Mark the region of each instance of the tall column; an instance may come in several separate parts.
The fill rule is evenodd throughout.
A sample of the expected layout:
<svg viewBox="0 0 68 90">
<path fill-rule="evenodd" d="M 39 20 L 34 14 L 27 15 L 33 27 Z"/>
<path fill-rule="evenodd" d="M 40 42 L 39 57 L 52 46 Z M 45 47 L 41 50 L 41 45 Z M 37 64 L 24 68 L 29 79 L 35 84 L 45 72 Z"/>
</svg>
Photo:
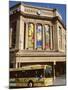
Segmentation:
<svg viewBox="0 0 68 90">
<path fill-rule="evenodd" d="M 29 48 L 28 47 L 28 23 L 26 21 L 26 26 L 25 37 L 25 49 Z"/>
<path fill-rule="evenodd" d="M 19 49 L 19 39 L 20 27 L 20 18 L 17 19 L 16 28 L 16 48 Z"/>
<path fill-rule="evenodd" d="M 36 49 L 36 23 L 35 24 L 35 42 L 34 46 L 35 46 L 34 48 Z"/>
<path fill-rule="evenodd" d="M 20 67 L 20 61 L 19 63 L 19 69 Z"/>
<path fill-rule="evenodd" d="M 45 48 L 45 39 L 44 32 L 45 34 L 44 29 L 44 24 L 43 26 L 43 51 Z"/>
<path fill-rule="evenodd" d="M 53 77 L 54 81 L 56 77 L 55 73 L 56 75 L 55 68 L 56 62 L 54 60 L 53 65 Z"/>
<path fill-rule="evenodd" d="M 19 50 L 23 50 L 24 48 L 24 21 L 22 16 L 20 16 L 20 23 L 19 36 Z"/>
<path fill-rule="evenodd" d="M 53 38 L 52 34 L 53 34 L 52 26 L 50 26 L 50 47 L 52 51 L 53 47 L 53 41 L 52 38 L 53 40 L 52 36 Z"/>
<path fill-rule="evenodd" d="M 57 38 L 56 36 L 57 40 L 57 50 L 59 50 L 59 31 L 58 22 L 56 22 L 56 26 L 57 30 L 56 33 L 57 31 Z"/>
<path fill-rule="evenodd" d="M 9 46 L 11 49 L 12 45 L 12 28 L 10 26 L 9 37 Z"/>
<path fill-rule="evenodd" d="M 16 67 L 14 68 L 18 68 L 18 63 L 16 61 Z"/>
<path fill-rule="evenodd" d="M 53 48 L 55 51 L 55 32 L 56 28 L 55 30 L 55 25 L 53 25 Z"/>
<path fill-rule="evenodd" d="M 16 67 L 14 68 L 20 68 L 20 62 L 16 62 Z"/>
<path fill-rule="evenodd" d="M 57 29 L 56 22 L 54 22 L 53 27 L 53 46 L 54 50 L 58 51 L 56 50 L 58 50 L 58 46 L 57 33 Z"/>
</svg>

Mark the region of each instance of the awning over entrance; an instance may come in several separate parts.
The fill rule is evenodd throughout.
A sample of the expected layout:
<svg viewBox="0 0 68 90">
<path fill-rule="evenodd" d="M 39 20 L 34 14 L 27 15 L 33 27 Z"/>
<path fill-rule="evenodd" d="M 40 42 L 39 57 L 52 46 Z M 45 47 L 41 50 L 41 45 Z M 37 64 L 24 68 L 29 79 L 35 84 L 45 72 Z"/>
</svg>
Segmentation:
<svg viewBox="0 0 68 90">
<path fill-rule="evenodd" d="M 28 63 L 27 62 L 29 63 L 32 62 L 61 62 L 66 61 L 66 57 L 42 57 L 38 56 L 40 57 L 16 57 L 16 62 Z"/>
</svg>

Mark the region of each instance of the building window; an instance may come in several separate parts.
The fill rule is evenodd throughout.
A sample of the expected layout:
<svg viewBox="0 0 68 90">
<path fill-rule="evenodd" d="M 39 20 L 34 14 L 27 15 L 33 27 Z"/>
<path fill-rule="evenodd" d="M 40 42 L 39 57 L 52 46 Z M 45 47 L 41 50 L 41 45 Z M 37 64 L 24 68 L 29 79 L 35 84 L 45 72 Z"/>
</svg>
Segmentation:
<svg viewBox="0 0 68 90">
<path fill-rule="evenodd" d="M 42 48 L 42 41 L 43 43 L 42 38 L 42 25 L 41 24 L 37 24 L 36 31 L 36 47 L 38 48 Z"/>
<path fill-rule="evenodd" d="M 28 49 L 34 49 L 34 45 L 35 45 L 35 36 L 36 36 L 36 47 L 37 49 L 42 49 L 43 48 L 43 40 L 44 40 L 44 44 L 45 46 L 44 46 L 46 50 L 50 50 L 51 46 L 50 46 L 51 41 L 50 41 L 50 26 L 46 24 L 46 25 L 44 25 L 44 33 L 43 33 L 43 27 L 42 24 L 38 23 L 36 24 L 36 33 L 35 33 L 35 25 L 31 22 L 28 23 Z M 26 30 L 26 25 L 24 24 L 24 26 Z M 43 36 L 44 36 L 44 39 L 43 39 Z M 43 34 L 45 34 L 43 35 Z M 52 36 L 51 37 L 52 38 Z M 25 39 L 25 38 L 24 38 Z M 25 47 L 24 48 L 25 48 Z"/>
<path fill-rule="evenodd" d="M 11 44 L 12 48 L 15 48 L 16 40 L 16 22 L 13 22 L 11 26 L 11 31 L 12 29 L 11 33 L 12 31 L 12 46 Z"/>
<path fill-rule="evenodd" d="M 45 35 L 44 34 L 45 38 L 45 49 L 50 49 L 50 26 L 49 25 L 45 25 L 44 33 Z"/>
<path fill-rule="evenodd" d="M 61 50 L 62 48 L 62 31 L 60 26 L 59 28 L 59 46 Z"/>
<path fill-rule="evenodd" d="M 28 26 L 28 48 L 34 48 L 34 24 L 33 23 L 29 23 Z"/>
</svg>

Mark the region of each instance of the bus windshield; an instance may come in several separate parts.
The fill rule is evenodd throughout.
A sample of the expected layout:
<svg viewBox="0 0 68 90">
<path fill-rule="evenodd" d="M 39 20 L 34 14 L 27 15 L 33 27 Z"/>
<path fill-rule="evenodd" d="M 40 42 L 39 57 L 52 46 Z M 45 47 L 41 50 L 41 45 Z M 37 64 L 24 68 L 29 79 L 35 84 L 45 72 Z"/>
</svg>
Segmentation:
<svg viewBox="0 0 68 90">
<path fill-rule="evenodd" d="M 52 73 L 53 75 L 52 71 L 52 67 L 46 67 L 45 72 L 45 77 L 52 77 Z"/>
</svg>

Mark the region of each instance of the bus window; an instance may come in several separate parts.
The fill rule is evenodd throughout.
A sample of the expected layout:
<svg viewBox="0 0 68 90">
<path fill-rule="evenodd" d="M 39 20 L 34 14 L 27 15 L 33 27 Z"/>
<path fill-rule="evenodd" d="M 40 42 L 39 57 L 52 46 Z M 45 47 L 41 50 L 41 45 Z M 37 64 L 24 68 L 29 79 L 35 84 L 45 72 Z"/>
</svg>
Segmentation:
<svg viewBox="0 0 68 90">
<path fill-rule="evenodd" d="M 36 77 L 41 77 L 41 79 L 44 75 L 44 70 L 42 69 L 37 69 L 35 70 L 27 70 L 21 71 L 23 70 L 19 71 L 15 71 L 17 72 L 14 74 L 12 72 L 12 76 L 13 74 L 15 78 L 23 78 L 27 77 L 25 78 Z"/>
<path fill-rule="evenodd" d="M 22 73 L 23 77 L 29 77 L 27 78 L 34 77 L 38 77 L 43 76 L 43 70 L 41 69 L 38 69 L 34 70 L 26 70 L 26 71 Z"/>
<path fill-rule="evenodd" d="M 38 77 L 42 78 L 44 75 L 44 70 L 42 69 L 37 69 L 39 70 L 35 70 L 35 77 Z"/>
</svg>

